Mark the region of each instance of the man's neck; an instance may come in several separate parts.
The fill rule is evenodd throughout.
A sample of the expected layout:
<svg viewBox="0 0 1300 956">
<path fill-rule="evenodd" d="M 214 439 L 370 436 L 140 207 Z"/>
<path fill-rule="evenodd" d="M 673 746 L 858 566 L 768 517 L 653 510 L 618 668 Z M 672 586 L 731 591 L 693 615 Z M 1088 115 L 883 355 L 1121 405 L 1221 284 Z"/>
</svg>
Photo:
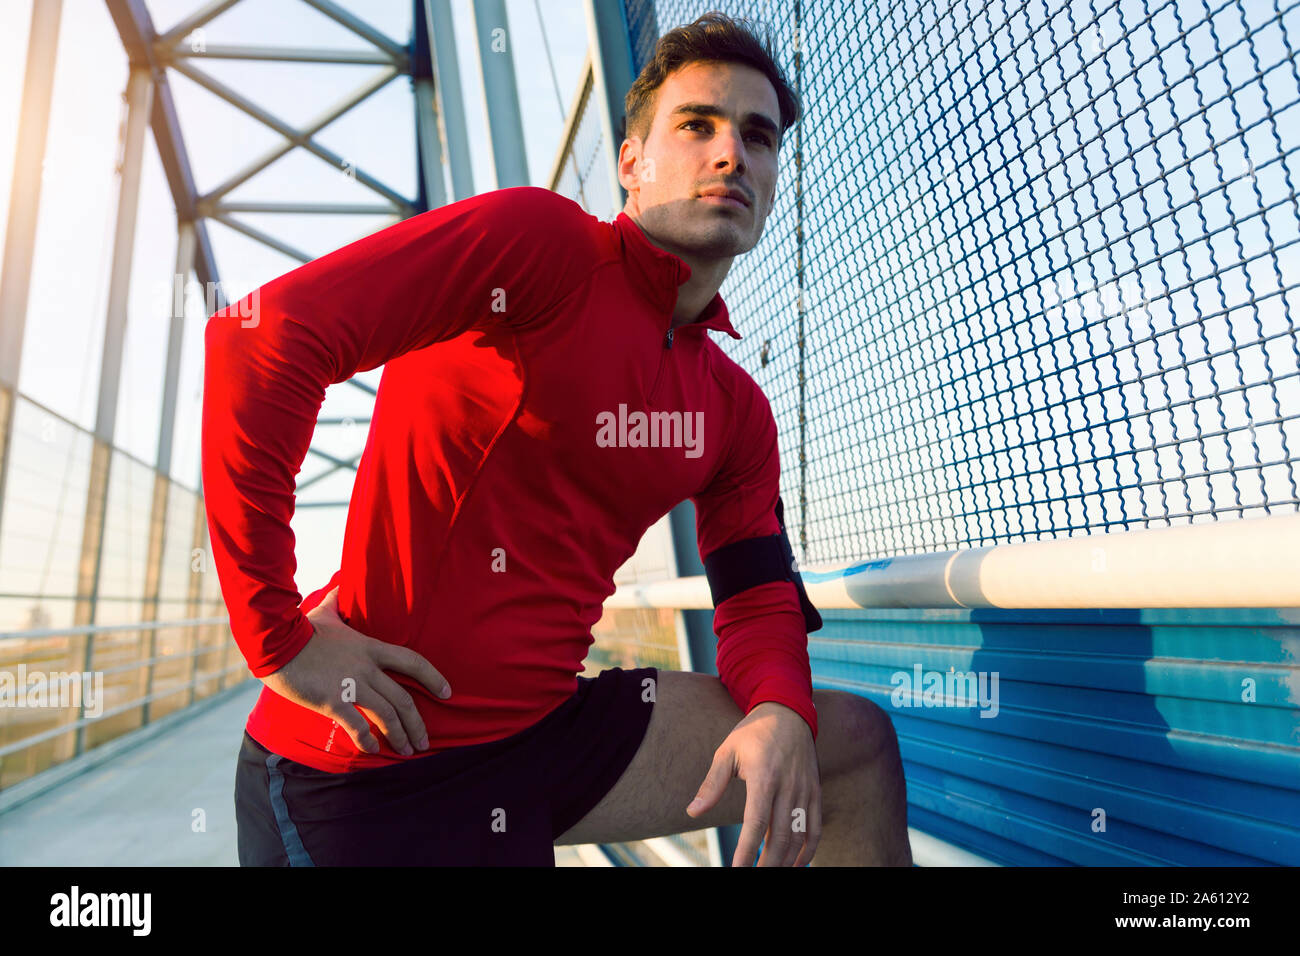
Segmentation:
<svg viewBox="0 0 1300 956">
<path fill-rule="evenodd" d="M 672 328 L 695 322 L 716 295 L 730 268 L 732 259 L 707 259 L 698 261 L 689 255 L 676 252 L 692 269 L 691 278 L 679 287 L 678 296 L 673 315 Z"/>
<path fill-rule="evenodd" d="M 681 258 L 691 269 L 691 278 L 680 286 L 671 324 L 674 329 L 696 321 L 717 294 L 731 266 L 733 258 L 707 258 L 699 257 L 672 244 L 662 242 L 653 237 L 642 226 L 642 232 L 650 243 Z M 638 211 L 629 208 L 624 211 L 641 228 Z"/>
</svg>

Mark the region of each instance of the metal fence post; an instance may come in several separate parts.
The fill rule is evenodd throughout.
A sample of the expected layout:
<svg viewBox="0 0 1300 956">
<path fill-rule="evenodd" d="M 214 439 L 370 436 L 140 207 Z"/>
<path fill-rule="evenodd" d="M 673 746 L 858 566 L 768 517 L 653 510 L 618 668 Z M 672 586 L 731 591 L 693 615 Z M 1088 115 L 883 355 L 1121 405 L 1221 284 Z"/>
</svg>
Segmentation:
<svg viewBox="0 0 1300 956">
<path fill-rule="evenodd" d="M 420 7 L 415 14 L 424 21 L 432 65 L 433 82 L 446 157 L 449 166 L 453 201 L 460 201 L 473 195 L 474 187 L 468 143 L 459 61 L 449 0 L 416 0 Z"/>
<path fill-rule="evenodd" d="M 76 625 L 94 623 L 97 615 L 105 523 L 128 306 L 128 299 L 146 128 L 152 101 L 152 73 L 148 67 L 132 67 L 124 97 L 127 109 L 122 141 L 119 195 L 117 210 L 97 413 L 78 579 Z M 93 665 L 93 640 L 88 640 L 83 671 L 90 672 Z M 84 723 L 77 731 L 76 753 L 85 749 L 86 727 Z M 86 717 L 83 698 L 79 719 Z"/>
<path fill-rule="evenodd" d="M 490 143 L 496 180 L 495 189 L 528 185 L 530 181 L 513 61 L 512 46 L 514 39 L 509 32 L 504 0 L 474 0 L 472 7 L 476 45 L 488 122 Z"/>
<path fill-rule="evenodd" d="M 62 0 L 33 4 L 13 174 L 3 262 L 0 268 L 0 524 L 3 520 L 7 474 L 15 410 L 38 216 L 61 16 Z"/>
<path fill-rule="evenodd" d="M 619 181 L 617 173 L 618 156 L 624 133 L 624 97 L 635 79 L 629 33 L 621 0 L 616 4 L 586 0 L 585 6 L 593 68 L 593 99 L 599 111 L 603 133 L 609 146 L 606 161 L 615 215 L 626 202 L 626 193 Z"/>
</svg>

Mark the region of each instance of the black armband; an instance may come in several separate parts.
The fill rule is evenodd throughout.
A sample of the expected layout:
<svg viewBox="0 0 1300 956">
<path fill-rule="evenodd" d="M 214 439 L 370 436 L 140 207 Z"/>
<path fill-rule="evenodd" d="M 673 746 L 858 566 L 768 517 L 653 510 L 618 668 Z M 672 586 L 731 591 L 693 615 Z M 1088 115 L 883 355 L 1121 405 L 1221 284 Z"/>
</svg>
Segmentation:
<svg viewBox="0 0 1300 956">
<path fill-rule="evenodd" d="M 741 540 L 715 550 L 702 559 L 715 608 L 731 596 L 760 584 L 785 580 L 791 581 L 795 585 L 809 634 L 821 628 L 824 622 L 808 597 L 799 572 L 796 568 L 792 549 L 783 520 L 783 503 L 778 495 L 776 513 L 780 531 L 776 534 Z"/>
</svg>

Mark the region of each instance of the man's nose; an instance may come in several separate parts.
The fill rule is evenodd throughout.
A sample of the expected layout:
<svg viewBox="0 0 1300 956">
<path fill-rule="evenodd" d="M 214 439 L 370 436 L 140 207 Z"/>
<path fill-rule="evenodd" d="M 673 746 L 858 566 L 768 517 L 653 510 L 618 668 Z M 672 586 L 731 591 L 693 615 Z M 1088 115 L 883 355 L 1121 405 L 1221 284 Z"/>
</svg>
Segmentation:
<svg viewBox="0 0 1300 956">
<path fill-rule="evenodd" d="M 738 131 L 725 131 L 719 134 L 719 152 L 715 160 L 715 165 L 719 168 L 732 167 L 736 176 L 743 174 L 747 168 L 747 162 L 743 138 Z"/>
</svg>

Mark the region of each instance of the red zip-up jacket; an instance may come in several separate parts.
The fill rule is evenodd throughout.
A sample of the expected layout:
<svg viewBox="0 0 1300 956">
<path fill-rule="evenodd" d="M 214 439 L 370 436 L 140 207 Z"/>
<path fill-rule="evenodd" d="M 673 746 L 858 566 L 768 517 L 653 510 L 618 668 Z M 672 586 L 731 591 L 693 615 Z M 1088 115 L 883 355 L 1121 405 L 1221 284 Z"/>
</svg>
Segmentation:
<svg viewBox="0 0 1300 956">
<path fill-rule="evenodd" d="M 707 328 L 738 337 L 719 294 L 696 321 L 669 332 L 679 287 L 691 274 L 685 261 L 654 246 L 627 214 L 602 222 L 565 197 L 537 187 L 517 187 L 486 193 L 415 216 L 295 269 L 211 317 L 207 325 L 201 467 L 213 555 L 236 641 L 256 677 L 268 675 L 293 659 L 314 633 L 305 615 L 337 584 L 340 615 L 360 633 L 417 650 L 446 677 L 454 693 L 442 701 L 404 673 L 388 672 L 413 695 L 431 745 L 407 758 L 391 749 L 372 721 L 381 752 L 368 755 L 332 720 L 264 689 L 247 722 L 249 735 L 285 758 L 331 773 L 374 767 L 509 736 L 539 721 L 573 694 L 616 570 L 631 557 L 646 530 L 686 497 L 695 501 L 700 555 L 741 539 L 777 533 L 778 436 L 769 403 L 755 382 L 704 333 Z M 304 602 L 296 588 L 292 516 L 296 476 L 307 452 L 327 386 L 385 365 L 350 502 L 339 572 Z M 817 732 L 804 618 L 793 582 L 756 585 L 721 602 L 714 613 L 718 674 L 742 713 L 767 700 L 791 706 Z"/>
</svg>

